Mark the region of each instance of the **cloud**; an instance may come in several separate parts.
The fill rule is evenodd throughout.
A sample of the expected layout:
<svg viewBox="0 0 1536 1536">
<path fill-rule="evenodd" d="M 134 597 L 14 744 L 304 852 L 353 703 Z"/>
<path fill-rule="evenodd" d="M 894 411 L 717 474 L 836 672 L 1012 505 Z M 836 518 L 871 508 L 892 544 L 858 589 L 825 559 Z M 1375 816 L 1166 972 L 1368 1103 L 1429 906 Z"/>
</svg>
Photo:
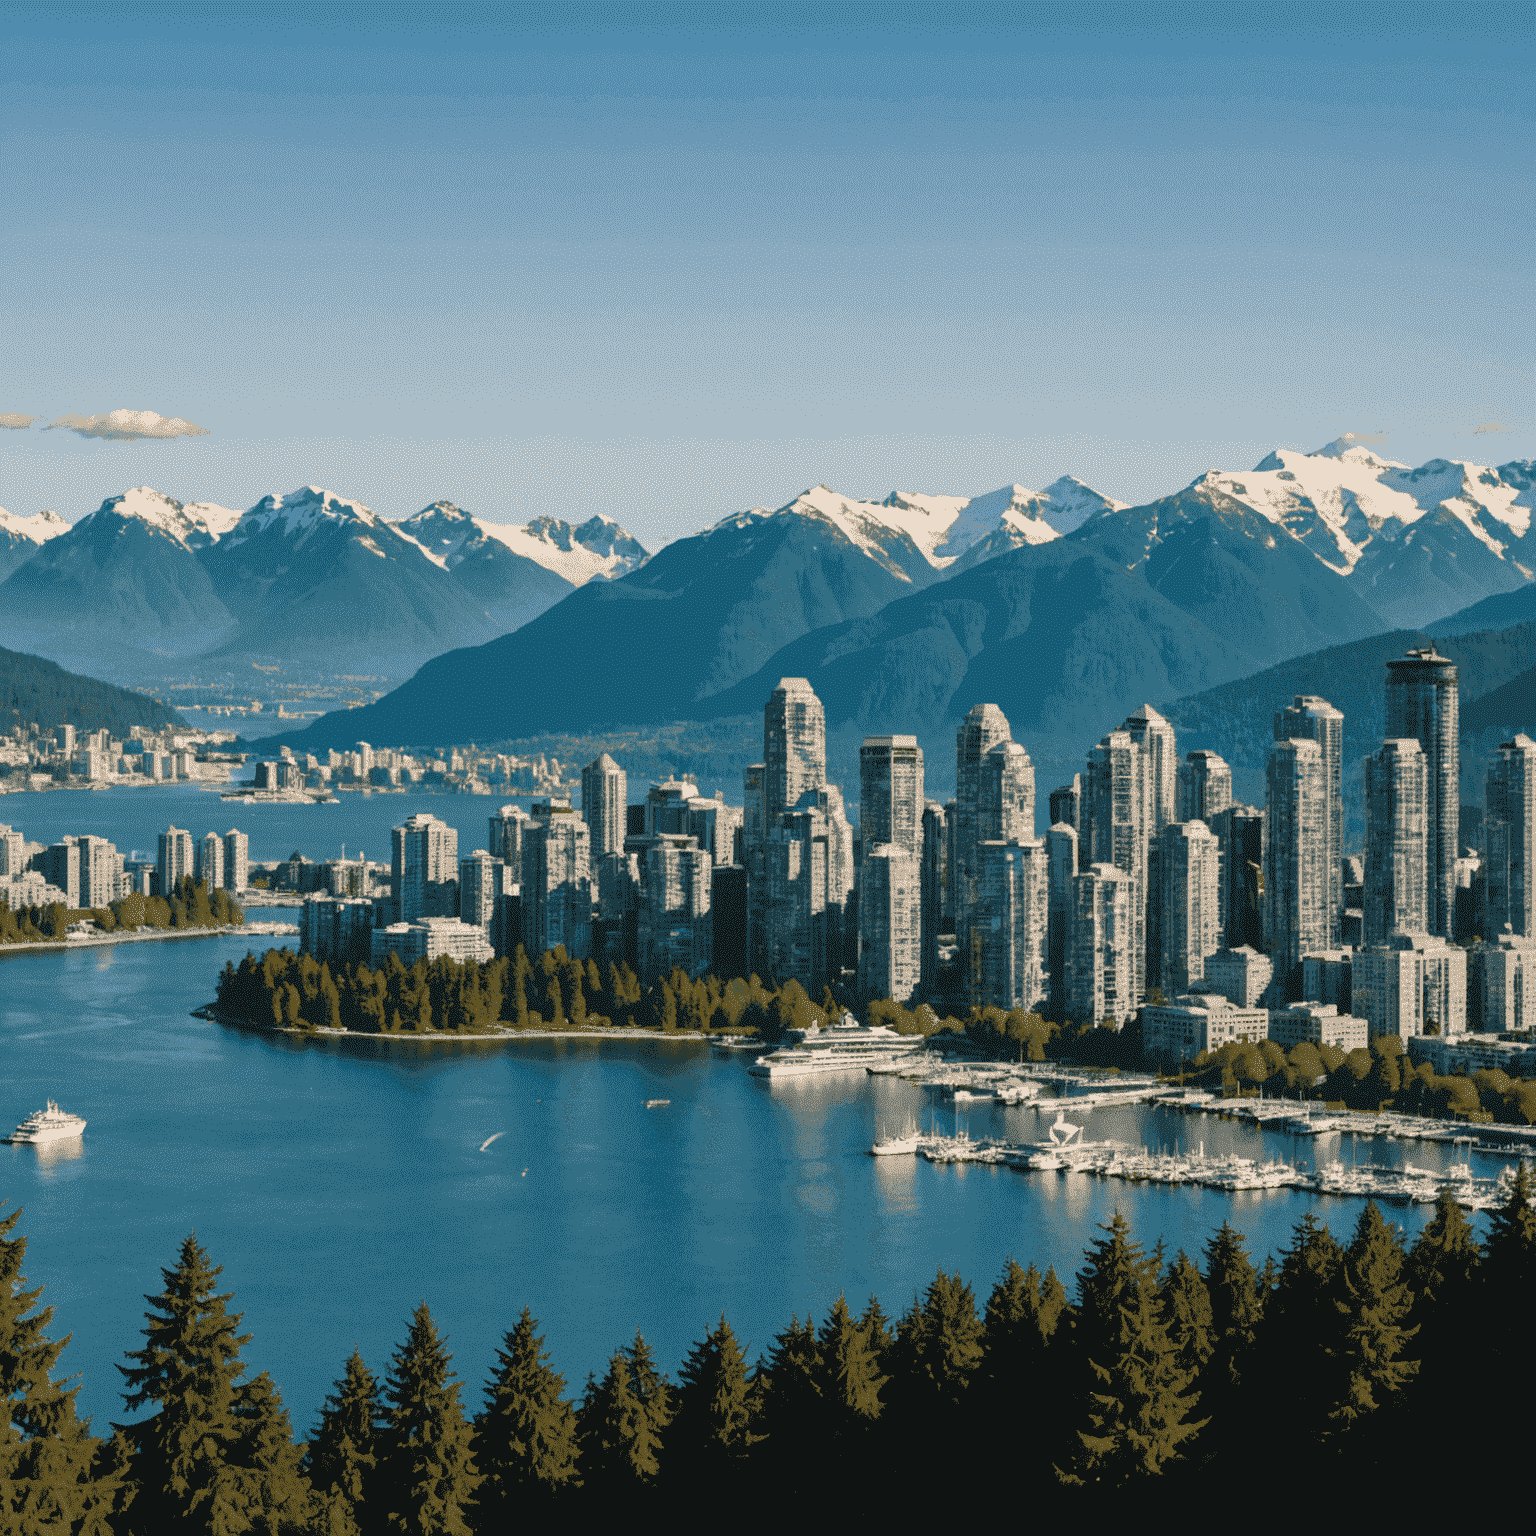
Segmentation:
<svg viewBox="0 0 1536 1536">
<path fill-rule="evenodd" d="M 1341 440 L 1353 444 L 1363 446 L 1377 445 L 1385 443 L 1390 436 L 1390 432 L 1382 431 L 1366 433 L 1346 432 L 1341 435 Z"/>
<path fill-rule="evenodd" d="M 208 430 L 179 418 L 169 418 L 152 411 L 119 409 L 107 413 L 84 417 L 74 414 L 67 414 L 50 423 L 44 430 L 65 428 L 85 437 L 121 440 L 160 439 L 208 435 Z"/>
<path fill-rule="evenodd" d="M 1484 423 L 1472 428 L 1472 435 L 1480 435 L 1503 432 L 1507 430 L 1501 423 Z"/>
<path fill-rule="evenodd" d="M 38 417 L 17 413 L 0 413 L 0 428 L 23 430 L 29 428 Z"/>
</svg>

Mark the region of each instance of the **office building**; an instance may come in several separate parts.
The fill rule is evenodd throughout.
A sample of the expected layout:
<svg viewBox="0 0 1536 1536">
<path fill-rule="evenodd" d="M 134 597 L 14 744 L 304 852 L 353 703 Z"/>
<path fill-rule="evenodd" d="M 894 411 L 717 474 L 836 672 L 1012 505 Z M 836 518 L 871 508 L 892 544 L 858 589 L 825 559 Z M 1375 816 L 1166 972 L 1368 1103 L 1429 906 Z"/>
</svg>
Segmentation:
<svg viewBox="0 0 1536 1536">
<path fill-rule="evenodd" d="M 1334 1003 L 1301 1002 L 1270 1010 L 1268 1038 L 1286 1050 L 1305 1042 L 1331 1046 L 1346 1052 L 1368 1048 L 1370 1037 L 1368 1023 L 1365 1018 L 1341 1012 Z"/>
<path fill-rule="evenodd" d="M 906 846 L 880 843 L 865 847 L 858 875 L 858 937 L 857 988 L 864 999 L 891 999 L 905 1006 L 919 985 L 921 942 L 920 899 L 921 861 Z"/>
<path fill-rule="evenodd" d="M 1145 994 L 1148 850 L 1152 816 L 1147 754 L 1127 730 L 1109 733 L 1091 750 L 1083 780 L 1082 828 L 1078 851 L 1080 870 L 1107 863 L 1116 866 L 1128 877 L 1127 899 L 1130 903 L 1132 974 L 1131 995 L 1122 1001 L 1132 1012 Z"/>
<path fill-rule="evenodd" d="M 627 775 L 609 754 L 604 752 L 582 770 L 582 816 L 589 829 L 591 855 L 594 861 L 612 853 L 620 852 L 626 835 Z"/>
<path fill-rule="evenodd" d="M 1159 984 L 1165 995 L 1187 994 L 1193 983 L 1203 979 L 1205 959 L 1223 946 L 1219 909 L 1220 866 L 1217 840 L 1202 820 L 1168 824 L 1157 836 L 1158 887 L 1152 897 L 1157 906 L 1160 947 Z"/>
<path fill-rule="evenodd" d="M 1021 744 L 1008 740 L 995 745 L 983 758 L 978 776 L 977 842 L 1021 842 L 1035 837 L 1035 779 L 1033 766 L 1026 749 Z"/>
<path fill-rule="evenodd" d="M 1294 999 L 1300 984 L 1300 964 L 1303 953 L 1330 947 L 1328 912 L 1329 879 L 1324 860 L 1327 844 L 1325 829 L 1327 811 L 1321 750 L 1316 740 L 1301 738 L 1276 743 L 1270 753 L 1267 774 L 1267 832 L 1264 867 L 1264 939 L 1275 968 L 1275 1004 Z"/>
<path fill-rule="evenodd" d="M 915 736 L 866 736 L 860 749 L 860 837 L 865 850 L 882 845 L 894 845 L 913 858 L 920 854 L 924 811 L 923 783 L 924 775 L 923 754 Z"/>
<path fill-rule="evenodd" d="M 1177 782 L 1178 762 L 1175 734 L 1168 720 L 1149 704 L 1145 704 L 1125 721 L 1121 729 L 1131 736 L 1144 755 L 1148 803 L 1148 838 L 1154 837 L 1165 826 L 1177 821 Z"/>
<path fill-rule="evenodd" d="M 1397 932 L 1383 945 L 1366 948 L 1353 955 L 1351 1011 L 1367 1019 L 1372 1040 L 1380 1035 L 1460 1034 L 1466 1032 L 1467 952 L 1438 936 Z"/>
<path fill-rule="evenodd" d="M 992 748 L 1011 738 L 1010 727 L 1001 710 L 994 704 L 977 704 L 968 711 L 957 732 L 956 785 L 955 813 L 950 823 L 953 872 L 950 893 L 963 969 L 970 941 L 970 908 L 974 899 L 975 849 L 979 839 L 979 817 L 982 763 Z"/>
<path fill-rule="evenodd" d="M 1274 725 L 1275 740 L 1311 739 L 1319 745 L 1322 805 L 1320 824 L 1325 868 L 1328 948 L 1340 943 L 1340 924 L 1343 907 L 1341 871 L 1343 825 L 1342 814 L 1342 749 L 1343 715 L 1326 700 L 1315 696 L 1296 695 L 1291 705 L 1276 713 Z"/>
<path fill-rule="evenodd" d="M 1045 962 L 1049 874 L 1045 841 L 1031 839 L 1017 842 L 983 841 L 977 849 L 977 893 L 971 955 L 972 1001 L 984 1006 L 1035 1011 L 1046 1003 Z"/>
<path fill-rule="evenodd" d="M 1214 1051 L 1227 1044 L 1241 1041 L 1256 1042 L 1266 1039 L 1270 1023 L 1268 1009 L 1237 1006 L 1220 993 L 1204 992 L 1177 995 L 1170 1003 L 1145 1005 L 1141 1013 L 1144 1054 L 1163 1065 L 1191 1061 L 1203 1051 Z"/>
<path fill-rule="evenodd" d="M 1517 937 L 1536 938 L 1536 742 L 1523 733 L 1499 745 L 1490 758 L 1485 783 L 1483 932 L 1500 935 L 1507 926 Z"/>
<path fill-rule="evenodd" d="M 1203 984 L 1205 989 L 1217 991 L 1239 1008 L 1253 1009 L 1264 1005 L 1271 987 L 1273 968 L 1269 957 L 1247 945 L 1219 950 L 1205 958 L 1203 965 Z"/>
<path fill-rule="evenodd" d="M 1072 879 L 1072 905 L 1066 939 L 1066 1010 L 1069 1021 L 1120 1028 L 1136 1012 L 1133 907 L 1134 877 L 1109 862 L 1095 862 Z"/>
<path fill-rule="evenodd" d="M 194 875 L 194 848 L 191 832 L 172 826 L 158 836 L 157 881 L 157 893 L 168 901 L 174 893 L 179 882 Z"/>
<path fill-rule="evenodd" d="M 1390 739 L 1364 761 L 1365 843 L 1363 902 L 1363 946 L 1382 945 L 1395 931 L 1428 932 L 1427 911 L 1426 762 L 1417 739 Z"/>
<path fill-rule="evenodd" d="M 924 808 L 922 820 L 920 910 L 921 939 L 920 962 L 920 986 L 925 993 L 937 984 L 939 972 L 939 935 L 952 931 L 942 925 L 947 914 L 948 830 L 945 808 L 937 802 L 928 802 Z"/>
<path fill-rule="evenodd" d="M 1536 1027 L 1536 938 L 1515 934 L 1508 925 L 1497 939 L 1478 941 L 1467 953 L 1468 970 L 1467 993 L 1468 1028 L 1471 1032 L 1494 1034 L 1528 1031 Z"/>
<path fill-rule="evenodd" d="M 782 678 L 764 708 L 764 809 L 765 833 L 770 833 L 780 816 L 796 807 L 806 792 L 822 788 L 826 781 L 826 745 L 824 709 L 807 678 Z"/>
<path fill-rule="evenodd" d="M 1459 854 L 1459 743 L 1457 666 L 1429 647 L 1387 663 L 1385 736 L 1389 739 L 1416 738 L 1425 757 L 1427 924 L 1429 932 L 1447 937 L 1452 933 L 1456 884 L 1456 861 Z"/>
<path fill-rule="evenodd" d="M 592 940 L 592 883 L 589 830 L 566 801 L 535 801 L 531 821 L 524 830 L 520 887 L 525 949 L 531 959 L 562 945 L 572 958 L 588 959 Z"/>
<path fill-rule="evenodd" d="M 194 853 L 194 872 L 196 880 L 209 892 L 224 886 L 224 844 L 222 836 L 214 832 L 210 832 L 197 842 Z"/>
<path fill-rule="evenodd" d="M 223 835 L 224 850 L 223 862 L 225 889 L 232 894 L 242 894 L 247 890 L 249 875 L 249 842 L 248 835 L 236 829 L 231 829 Z"/>
<path fill-rule="evenodd" d="M 1205 750 L 1189 752 L 1177 772 L 1177 820 L 1182 822 L 1198 820 L 1210 825 L 1215 817 L 1232 805 L 1232 774 L 1229 765 L 1216 752 Z"/>
<path fill-rule="evenodd" d="M 392 831 L 392 881 L 397 922 L 410 923 L 426 916 L 452 916 L 457 904 L 457 831 L 428 813 L 417 813 Z"/>
</svg>

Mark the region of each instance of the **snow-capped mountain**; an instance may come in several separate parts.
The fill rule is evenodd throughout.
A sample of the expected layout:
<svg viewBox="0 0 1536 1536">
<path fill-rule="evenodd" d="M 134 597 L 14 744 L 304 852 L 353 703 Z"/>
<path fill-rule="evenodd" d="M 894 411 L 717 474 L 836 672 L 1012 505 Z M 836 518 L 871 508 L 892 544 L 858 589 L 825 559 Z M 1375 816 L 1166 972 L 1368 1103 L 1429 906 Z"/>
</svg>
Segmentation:
<svg viewBox="0 0 1536 1536">
<path fill-rule="evenodd" d="M 93 519 L 108 517 L 135 522 L 151 532 L 163 535 L 188 550 L 205 549 L 234 527 L 242 515 L 239 511 L 208 503 L 183 503 L 144 485 L 109 498 L 99 508 L 75 525 L 77 529 Z"/>
<path fill-rule="evenodd" d="M 513 525 L 476 518 L 448 501 L 438 501 L 397 525 L 453 569 L 468 556 L 483 553 L 488 540 L 495 542 L 519 558 L 534 562 L 573 587 L 594 579 L 612 579 L 639 568 L 650 557 L 645 548 L 614 520 L 598 514 L 577 526 L 549 517 L 538 518 L 525 525 Z"/>
<path fill-rule="evenodd" d="M 68 531 L 69 524 L 54 511 L 43 511 L 28 517 L 13 514 L 0 506 L 0 581 L 33 556 L 50 539 Z"/>
</svg>

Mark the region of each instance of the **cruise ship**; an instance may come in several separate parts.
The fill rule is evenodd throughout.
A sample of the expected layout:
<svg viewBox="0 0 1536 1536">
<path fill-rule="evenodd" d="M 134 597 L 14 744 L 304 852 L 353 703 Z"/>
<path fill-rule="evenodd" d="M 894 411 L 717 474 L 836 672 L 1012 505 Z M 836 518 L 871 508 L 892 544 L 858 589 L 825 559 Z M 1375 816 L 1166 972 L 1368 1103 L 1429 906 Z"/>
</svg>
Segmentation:
<svg viewBox="0 0 1536 1536">
<path fill-rule="evenodd" d="M 54 1101 L 48 1100 L 45 1110 L 35 1112 L 22 1122 L 8 1139 L 12 1143 L 44 1143 L 80 1137 L 88 1122 L 78 1116 L 62 1111 Z"/>
<path fill-rule="evenodd" d="M 757 1060 L 748 1069 L 750 1074 L 775 1079 L 857 1070 L 886 1065 L 924 1047 L 925 1039 L 922 1035 L 902 1035 L 884 1026 L 862 1026 L 851 1014 L 845 1013 L 839 1022 L 823 1028 L 815 1023 L 806 1029 L 786 1031 L 786 1044 Z"/>
</svg>

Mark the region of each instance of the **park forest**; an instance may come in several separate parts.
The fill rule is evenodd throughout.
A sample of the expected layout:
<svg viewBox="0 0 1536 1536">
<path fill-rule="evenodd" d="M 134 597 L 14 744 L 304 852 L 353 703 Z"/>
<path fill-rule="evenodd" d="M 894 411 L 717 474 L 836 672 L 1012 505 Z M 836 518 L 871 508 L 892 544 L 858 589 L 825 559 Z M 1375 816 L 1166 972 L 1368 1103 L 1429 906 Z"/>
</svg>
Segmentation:
<svg viewBox="0 0 1536 1536">
<path fill-rule="evenodd" d="M 643 986 L 628 967 L 574 959 L 560 946 L 531 963 L 520 945 L 513 957 L 484 962 L 443 957 L 406 966 L 392 953 L 376 970 L 360 960 L 331 963 L 283 948 L 227 964 L 218 979 L 214 1014 L 233 1023 L 300 1030 L 341 1029 L 365 1033 L 486 1035 L 508 1030 L 626 1029 L 755 1035 L 769 1044 L 782 1040 L 786 1031 L 834 1021 L 849 1002 L 828 987 L 817 1004 L 796 981 L 768 987 L 756 975 L 723 983 L 712 974 L 692 979 L 680 968 Z M 1445 1077 L 1407 1059 L 1399 1036 L 1382 1036 L 1360 1051 L 1304 1042 L 1287 1051 L 1273 1041 L 1235 1042 L 1196 1057 L 1176 1079 L 1234 1096 L 1257 1093 L 1315 1099 L 1339 1108 L 1407 1113 L 1477 1122 L 1536 1124 L 1536 1080 L 1513 1079 L 1499 1069 Z M 1143 1067 L 1140 1023 L 1134 1020 L 1122 1030 L 1050 1023 L 1034 1013 L 985 1007 L 942 1019 L 927 1005 L 910 1011 L 889 1000 L 876 1000 L 867 1007 L 868 1022 L 997 1059 L 1058 1060 L 1113 1070 Z"/>
<path fill-rule="evenodd" d="M 1343 1245 L 1309 1211 L 1276 1261 L 1255 1265 L 1240 1234 L 1224 1222 L 1198 1257 L 1141 1247 L 1118 1212 L 1086 1251 L 1074 1284 L 1010 1260 L 983 1303 L 961 1277 L 943 1272 L 892 1321 L 873 1298 L 857 1313 L 840 1296 L 822 1322 L 793 1317 L 755 1361 L 722 1314 L 669 1380 L 639 1334 L 571 1396 L 526 1308 L 505 1335 L 476 1404 L 465 1402 L 446 1342 L 423 1301 L 382 1377 L 352 1350 L 307 1442 L 297 1444 L 277 1386 L 266 1372 L 248 1378 L 240 1351 L 251 1342 L 207 1252 L 188 1236 L 145 1315 L 144 1342 L 122 1365 L 127 1412 L 149 1414 L 99 1437 L 75 1412 L 77 1386 L 54 1378 L 64 1343 L 48 1337 L 51 1314 L 23 1277 L 19 1211 L 0 1221 L 0 1354 L 8 1386 L 0 1471 L 8 1532 L 127 1536 L 188 1532 L 274 1536 L 511 1532 L 524 1520 L 717 1519 L 725 1508 L 783 1515 L 817 1506 L 895 1518 L 952 1503 L 955 1479 L 976 1511 L 992 1498 L 1026 1498 L 1033 1518 L 1135 1511 L 1150 1493 L 1238 1511 L 1261 1495 L 1316 1513 L 1365 1496 L 1378 1523 L 1393 1503 L 1424 1516 L 1427 1502 L 1462 1481 L 1423 1445 L 1443 1435 L 1448 1405 L 1474 1412 L 1475 1434 L 1452 1443 L 1504 1488 L 1506 1517 L 1519 1507 L 1529 1424 L 1505 1396 L 1521 1378 L 1496 1333 L 1521 1327 L 1536 1280 L 1534 1187 L 1524 1164 L 1481 1241 L 1448 1191 L 1411 1247 L 1371 1202 Z"/>
<path fill-rule="evenodd" d="M 144 929 L 169 930 L 239 926 L 245 921 L 242 906 L 220 887 L 208 892 L 202 883 L 187 875 L 178 882 L 169 898 L 132 893 L 103 908 L 72 909 L 61 903 L 23 907 L 13 911 L 4 897 L 0 897 L 0 944 L 63 941 L 72 924 L 88 920 L 103 934 Z"/>
</svg>

